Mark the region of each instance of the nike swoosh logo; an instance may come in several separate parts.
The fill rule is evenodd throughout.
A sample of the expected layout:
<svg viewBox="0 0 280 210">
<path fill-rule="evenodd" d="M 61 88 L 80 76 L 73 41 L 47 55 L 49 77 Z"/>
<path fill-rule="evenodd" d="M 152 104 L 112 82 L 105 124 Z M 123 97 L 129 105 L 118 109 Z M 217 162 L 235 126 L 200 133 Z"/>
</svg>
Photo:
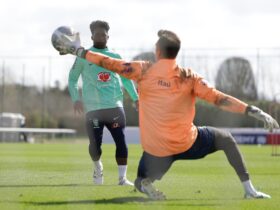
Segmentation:
<svg viewBox="0 0 280 210">
<path fill-rule="evenodd" d="M 113 120 L 117 120 L 120 116 L 116 116 L 118 117 L 114 117 Z"/>
</svg>

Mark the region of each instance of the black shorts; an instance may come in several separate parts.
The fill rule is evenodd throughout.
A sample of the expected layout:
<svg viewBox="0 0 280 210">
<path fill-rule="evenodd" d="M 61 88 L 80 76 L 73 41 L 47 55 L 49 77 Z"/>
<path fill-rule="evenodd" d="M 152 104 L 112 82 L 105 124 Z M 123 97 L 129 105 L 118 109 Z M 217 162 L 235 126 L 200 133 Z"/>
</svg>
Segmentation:
<svg viewBox="0 0 280 210">
<path fill-rule="evenodd" d="M 91 156 L 92 160 L 99 159 L 102 153 L 101 144 L 102 146 L 103 131 L 104 127 L 108 127 L 107 128 L 111 134 L 116 145 L 116 157 L 121 158 L 127 158 L 128 154 L 128 151 L 125 139 L 124 131 L 126 122 L 124 110 L 121 106 L 116 108 L 106 109 L 93 111 L 86 113 L 86 127 L 90 142 L 89 147 L 89 152 Z"/>
<path fill-rule="evenodd" d="M 199 159 L 204 157 L 207 155 L 216 151 L 214 143 L 215 136 L 212 130 L 206 127 L 198 127 L 198 135 L 196 140 L 190 149 L 184 152 L 177 154 L 169 156 L 164 157 L 160 157 L 154 156 L 144 151 L 140 160 L 138 168 L 138 178 L 145 178 L 149 177 L 152 181 L 156 179 L 160 180 L 164 174 L 168 171 L 174 161 L 178 160 L 193 159 Z"/>
</svg>

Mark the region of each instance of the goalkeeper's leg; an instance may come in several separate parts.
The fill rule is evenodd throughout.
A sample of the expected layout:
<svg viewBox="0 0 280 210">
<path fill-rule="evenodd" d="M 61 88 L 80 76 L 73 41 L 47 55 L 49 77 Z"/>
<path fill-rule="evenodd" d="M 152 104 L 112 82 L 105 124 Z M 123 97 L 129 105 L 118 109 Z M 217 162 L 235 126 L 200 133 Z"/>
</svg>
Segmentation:
<svg viewBox="0 0 280 210">
<path fill-rule="evenodd" d="M 245 162 L 242 156 L 235 140 L 232 135 L 228 132 L 218 129 L 210 127 L 212 128 L 208 128 L 213 131 L 215 138 L 214 137 L 214 142 L 216 150 L 222 150 L 224 151 L 229 162 L 236 172 L 243 185 L 245 192 L 245 198 L 270 198 L 270 196 L 264 193 L 260 192 L 257 191 L 252 184 L 246 167 Z"/>
<path fill-rule="evenodd" d="M 143 193 L 144 193 L 150 198 L 154 200 L 165 200 L 166 196 L 160 191 L 156 188 L 154 187 L 153 182 L 156 180 L 160 180 L 167 171 L 168 171 L 172 164 L 175 160 L 172 156 L 164 157 L 156 157 L 145 152 L 144 152 L 140 160 L 138 168 L 137 177 L 134 184 L 137 190 Z"/>
</svg>

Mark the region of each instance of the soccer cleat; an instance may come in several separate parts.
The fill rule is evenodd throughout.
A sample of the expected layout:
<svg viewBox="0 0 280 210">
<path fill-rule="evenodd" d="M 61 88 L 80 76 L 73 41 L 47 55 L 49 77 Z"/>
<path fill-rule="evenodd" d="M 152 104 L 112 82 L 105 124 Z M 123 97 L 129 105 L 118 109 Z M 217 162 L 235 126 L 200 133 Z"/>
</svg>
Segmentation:
<svg viewBox="0 0 280 210">
<path fill-rule="evenodd" d="M 102 185 L 103 183 L 103 170 L 98 168 L 97 168 L 94 170 L 93 179 L 94 184 L 98 185 Z"/>
<path fill-rule="evenodd" d="M 244 197 L 246 199 L 270 199 L 271 197 L 270 195 L 260 192 L 257 191 L 253 193 L 246 193 Z"/>
<path fill-rule="evenodd" d="M 125 186 L 133 186 L 135 185 L 131 182 L 125 177 L 121 177 L 120 176 L 118 185 Z"/>
<path fill-rule="evenodd" d="M 153 186 L 151 180 L 148 178 L 141 180 L 141 186 L 142 190 L 150 199 L 157 200 L 166 200 L 166 196 L 161 192 Z"/>
<path fill-rule="evenodd" d="M 102 171 L 100 172 L 98 172 L 94 171 L 93 179 L 94 183 L 94 184 L 98 185 L 102 185 L 103 183 L 103 175 Z"/>
</svg>

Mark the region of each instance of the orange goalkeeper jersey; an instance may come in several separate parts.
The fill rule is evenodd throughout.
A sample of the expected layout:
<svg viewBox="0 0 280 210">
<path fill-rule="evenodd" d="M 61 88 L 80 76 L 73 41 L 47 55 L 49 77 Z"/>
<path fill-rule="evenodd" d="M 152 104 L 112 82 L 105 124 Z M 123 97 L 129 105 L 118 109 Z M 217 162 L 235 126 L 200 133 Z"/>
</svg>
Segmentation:
<svg viewBox="0 0 280 210">
<path fill-rule="evenodd" d="M 176 63 L 175 59 L 161 59 L 154 64 L 144 61 L 138 61 L 128 62 L 118 59 L 110 58 L 101 54 L 91 52 L 87 52 L 86 57 L 87 60 L 108 69 L 116 72 L 127 78 L 135 80 L 138 84 L 139 96 L 139 120 L 141 144 L 145 152 L 155 156 L 162 157 L 180 153 L 185 151 L 192 146 L 197 136 L 197 129 L 193 122 L 195 114 L 195 98 L 198 97 L 218 106 L 223 109 L 231 112 L 244 113 L 247 105 L 243 102 L 235 98 L 225 94 L 217 90 L 211 86 L 200 76 L 191 70 L 186 70 L 186 78 L 182 79 L 179 74 L 183 70 Z"/>
</svg>

